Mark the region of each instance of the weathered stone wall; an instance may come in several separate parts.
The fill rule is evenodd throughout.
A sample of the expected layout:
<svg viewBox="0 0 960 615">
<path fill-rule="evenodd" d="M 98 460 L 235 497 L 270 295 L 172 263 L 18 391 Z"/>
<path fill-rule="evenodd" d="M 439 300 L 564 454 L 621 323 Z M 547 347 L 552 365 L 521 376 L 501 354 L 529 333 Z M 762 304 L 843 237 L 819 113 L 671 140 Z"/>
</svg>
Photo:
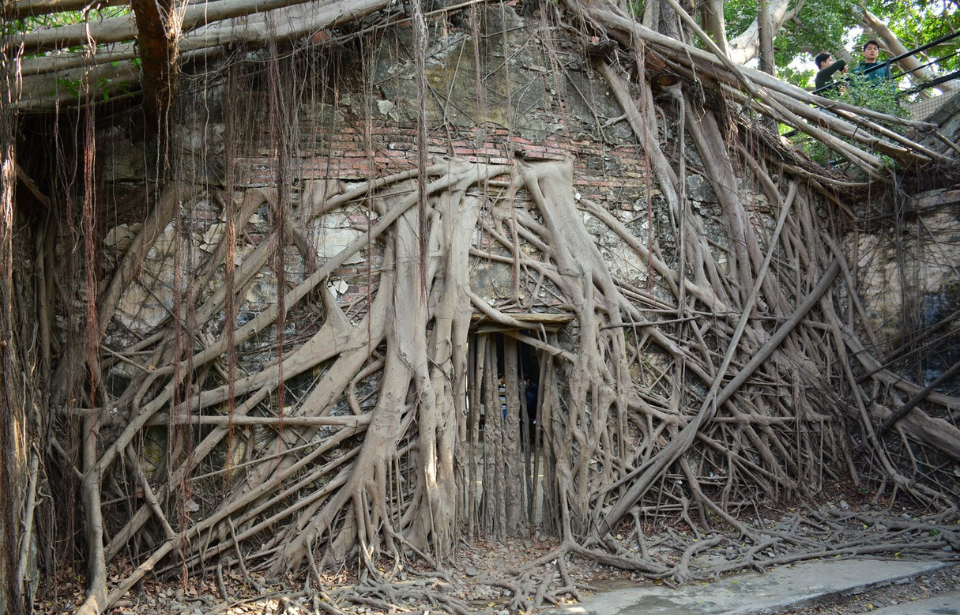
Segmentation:
<svg viewBox="0 0 960 615">
<path fill-rule="evenodd" d="M 302 197 L 317 190 L 343 190 L 364 181 L 417 167 L 417 117 L 423 112 L 428 131 L 429 153 L 435 160 L 454 157 L 478 163 L 509 164 L 515 159 L 574 159 L 576 197 L 596 202 L 626 223 L 642 242 L 653 244 L 668 257 L 674 252 L 665 204 L 647 174 L 649 165 L 606 85 L 591 68 L 591 59 L 580 43 L 538 20 L 526 21 L 508 7 L 482 10 L 476 32 L 460 13 L 436 14 L 430 20 L 431 42 L 427 59 L 428 95 L 421 106 L 415 75 L 412 32 L 407 21 L 336 48 L 319 46 L 282 65 L 284 86 L 292 99 L 283 176 L 294 208 Z M 183 77 L 196 94 L 185 88 L 169 152 L 146 152 L 117 126 L 98 135 L 104 194 L 116 195 L 117 203 L 165 173 L 163 160 L 175 160 L 172 171 L 182 182 L 222 188 L 225 168 L 225 104 L 240 108 L 237 157 L 233 164 L 237 202 L 247 190 L 277 186 L 279 166 L 262 54 L 251 54 L 229 89 L 223 83 L 225 71 Z M 846 255 L 855 266 L 864 303 L 884 344 L 896 345 L 905 323 L 929 321 L 940 306 L 958 303 L 949 279 L 957 279 L 957 216 L 946 211 L 922 215 L 907 223 L 900 238 L 890 236 L 889 227 L 849 236 Z M 152 251 L 139 286 L 122 303 L 119 316 L 123 326 L 143 335 L 169 316 L 172 303 L 172 224 Z M 686 204 L 701 216 L 718 264 L 725 265 L 726 234 L 719 221 L 719 205 L 693 146 L 687 144 Z M 321 216 L 303 229 L 322 257 L 329 257 L 366 232 L 369 221 L 362 210 Z M 224 228 L 222 205 L 209 195 L 185 206 L 195 247 L 179 261 L 185 265 L 203 263 Z M 637 286 L 648 287 L 645 263 L 600 224 L 585 216 L 615 274 Z M 365 272 L 378 255 L 362 252 L 334 272 L 328 287 L 343 304 L 359 301 L 376 281 Z M 104 234 L 108 268 L 121 254 L 147 211 L 143 199 L 140 206 L 127 207 L 109 216 L 117 225 Z M 480 262 L 475 277 L 478 292 L 489 297 L 508 292 L 511 272 L 503 266 Z M 274 280 L 259 279 L 248 290 L 241 320 L 277 299 Z M 269 228 L 267 207 L 262 208 L 238 243 L 238 262 L 253 252 Z M 766 200 L 747 175 L 737 189 L 749 212 L 762 219 L 768 212 Z M 670 118 L 657 116 L 665 151 L 673 155 L 679 150 Z M 307 269 L 297 250 L 289 248 L 287 278 L 295 283 Z M 489 194 L 492 208 L 530 208 L 522 192 L 508 204 Z M 476 248 L 485 248 L 483 236 L 478 236 Z"/>
<path fill-rule="evenodd" d="M 486 11 L 482 22 L 479 71 L 474 60 L 473 31 L 449 22 L 434 21 L 427 67 L 430 95 L 423 105 L 433 160 L 455 157 L 477 163 L 510 164 L 517 157 L 533 160 L 573 159 L 575 198 L 592 200 L 624 222 L 641 242 L 656 246 L 669 260 L 674 252 L 672 224 L 659 190 L 648 181 L 648 162 L 605 83 L 592 70 L 585 50 L 563 38 L 563 32 L 522 21 L 511 9 Z M 402 25 L 379 36 L 367 62 L 337 73 L 320 50 L 310 71 L 282 63 L 284 83 L 296 101 L 288 111 L 292 126 L 285 134 L 287 154 L 278 165 L 276 123 L 271 115 L 266 80 L 255 62 L 239 72 L 232 90 L 213 80 L 179 108 L 171 151 L 175 172 L 183 182 L 222 190 L 225 166 L 225 105 L 235 105 L 241 118 L 234 172 L 235 202 L 247 191 L 277 186 L 281 169 L 295 217 L 300 200 L 318 190 L 345 190 L 358 183 L 417 167 L 417 117 L 421 111 L 414 78 L 410 29 Z M 176 258 L 185 271 L 193 271 L 209 257 L 225 225 L 222 204 L 207 193 L 185 204 L 178 222 L 170 225 L 152 250 L 140 281 L 122 301 L 118 316 L 124 328 L 143 336 L 170 316 L 173 304 L 173 236 L 186 228 L 195 241 Z M 123 194 L 157 173 L 160 163 L 144 158 L 143 149 L 114 132 L 101 152 L 108 192 Z M 687 146 L 686 204 L 701 216 L 718 264 L 724 265 L 726 241 L 718 203 L 692 143 Z M 367 232 L 368 215 L 359 209 L 319 216 L 301 229 L 325 259 Z M 583 214 L 614 274 L 627 283 L 659 293 L 647 278 L 646 264 L 605 226 Z M 333 273 L 327 286 L 342 304 L 361 304 L 377 277 L 367 270 L 379 257 L 364 250 Z M 474 279 L 475 291 L 493 301 L 509 297 L 513 271 L 504 265 L 477 259 Z M 248 288 L 239 323 L 276 301 L 276 284 L 267 271 Z M 501 194 L 488 194 L 491 225 L 498 229 L 512 208 L 532 209 L 525 193 L 513 195 L 504 187 Z M 238 264 L 255 250 L 269 228 L 269 209 L 264 205 L 238 240 Z M 139 223 L 131 222 L 109 230 L 105 243 L 110 263 L 117 260 Z M 765 217 L 767 201 L 748 178 L 737 186 L 741 199 L 754 216 Z M 308 269 L 298 250 L 287 248 L 286 280 L 293 284 L 303 279 Z M 524 309 L 546 309 L 564 302 L 546 286 L 537 298 L 523 298 Z M 657 117 L 667 154 L 679 152 L 670 118 Z M 356 71 L 370 75 L 373 86 L 356 79 Z M 485 250 L 488 242 L 478 232 L 475 248 Z M 137 220 L 144 210 L 116 218 Z"/>
<path fill-rule="evenodd" d="M 885 215 L 883 224 L 872 233 L 850 235 L 847 249 L 856 267 L 859 294 L 881 345 L 879 355 L 900 348 L 902 353 L 911 351 L 914 344 L 926 344 L 924 352 L 911 359 L 913 375 L 931 380 L 960 359 L 960 350 L 954 342 L 960 326 L 956 318 L 934 336 L 919 343 L 915 338 L 928 328 L 960 311 L 960 211 L 956 208 L 960 201 L 960 190 L 936 190 L 898 204 L 900 215 Z"/>
</svg>

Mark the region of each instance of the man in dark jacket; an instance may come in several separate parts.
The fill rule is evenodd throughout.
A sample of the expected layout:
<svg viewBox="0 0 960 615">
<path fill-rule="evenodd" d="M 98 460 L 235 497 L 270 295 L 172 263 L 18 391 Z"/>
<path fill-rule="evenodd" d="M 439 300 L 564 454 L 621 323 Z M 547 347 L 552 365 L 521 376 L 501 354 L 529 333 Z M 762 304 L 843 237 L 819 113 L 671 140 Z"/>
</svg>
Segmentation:
<svg viewBox="0 0 960 615">
<path fill-rule="evenodd" d="M 833 76 L 838 72 L 846 72 L 846 60 L 841 60 L 834 62 L 831 54 L 824 52 L 817 55 L 815 59 L 815 63 L 818 69 L 815 79 L 816 93 L 822 95 L 833 92 L 837 90 L 837 84 L 834 80 Z"/>
</svg>

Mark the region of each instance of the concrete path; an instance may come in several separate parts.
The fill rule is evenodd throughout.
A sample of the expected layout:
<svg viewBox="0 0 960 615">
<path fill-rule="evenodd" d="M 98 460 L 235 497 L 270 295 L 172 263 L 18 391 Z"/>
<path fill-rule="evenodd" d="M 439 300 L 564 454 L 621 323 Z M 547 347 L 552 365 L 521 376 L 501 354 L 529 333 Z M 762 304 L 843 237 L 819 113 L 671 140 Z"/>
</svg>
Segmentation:
<svg viewBox="0 0 960 615">
<path fill-rule="evenodd" d="M 647 585 L 596 593 L 581 603 L 552 611 L 556 615 L 742 615 L 765 612 L 782 612 L 826 597 L 860 591 L 868 587 L 907 580 L 941 568 L 944 563 L 865 559 L 847 560 L 832 559 L 776 568 L 765 574 L 749 573 L 708 583 L 692 583 L 675 590 L 659 585 Z M 935 615 L 960 615 L 957 611 L 928 611 Z M 912 615 L 927 611 L 903 611 Z M 902 611 L 891 611 L 890 615 L 897 615 Z"/>
<path fill-rule="evenodd" d="M 872 611 L 870 615 L 960 615 L 960 590 L 942 594 L 926 599 L 901 604 Z"/>
</svg>

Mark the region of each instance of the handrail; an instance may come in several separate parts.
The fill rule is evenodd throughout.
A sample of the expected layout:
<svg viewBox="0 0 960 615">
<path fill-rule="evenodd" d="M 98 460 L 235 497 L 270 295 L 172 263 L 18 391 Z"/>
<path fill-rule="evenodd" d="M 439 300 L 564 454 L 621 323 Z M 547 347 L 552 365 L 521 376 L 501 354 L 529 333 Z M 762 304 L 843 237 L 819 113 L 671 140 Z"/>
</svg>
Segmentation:
<svg viewBox="0 0 960 615">
<path fill-rule="evenodd" d="M 936 59 L 916 67 L 893 76 L 892 79 L 898 79 L 911 74 L 916 71 L 930 66 L 938 63 L 944 60 L 951 58 L 955 56 L 960 55 L 960 50 L 951 54 L 937 58 Z"/>
<path fill-rule="evenodd" d="M 960 31 L 958 31 L 944 36 L 893 58 L 887 60 L 886 65 L 890 64 L 911 56 L 947 41 L 960 36 Z M 874 70 L 879 67 L 873 67 L 869 70 Z"/>
<path fill-rule="evenodd" d="M 960 78 L 960 70 L 948 74 L 901 91 L 900 94 L 912 94 L 941 84 L 956 79 Z"/>
</svg>

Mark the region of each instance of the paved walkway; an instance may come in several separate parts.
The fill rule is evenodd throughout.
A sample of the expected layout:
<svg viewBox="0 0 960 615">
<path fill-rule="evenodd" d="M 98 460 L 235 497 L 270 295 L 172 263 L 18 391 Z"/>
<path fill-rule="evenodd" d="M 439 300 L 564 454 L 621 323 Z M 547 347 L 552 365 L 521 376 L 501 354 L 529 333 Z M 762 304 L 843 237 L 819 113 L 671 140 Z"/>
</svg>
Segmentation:
<svg viewBox="0 0 960 615">
<path fill-rule="evenodd" d="M 908 580 L 941 568 L 945 564 L 938 562 L 918 562 L 895 560 L 856 559 L 816 561 L 776 568 L 765 574 L 753 573 L 724 578 L 712 583 L 692 583 L 675 590 L 661 585 L 647 585 L 594 594 L 581 603 L 553 611 L 556 615 L 745 615 L 751 613 L 782 612 L 826 597 L 860 591 L 868 587 Z M 909 611 L 893 609 L 873 612 L 887 615 L 960 615 L 956 605 L 937 604 L 928 606 L 933 610 Z M 956 604 L 958 598 L 955 594 L 942 599 Z"/>
<path fill-rule="evenodd" d="M 871 615 L 960 615 L 960 591 L 954 591 L 929 598 L 884 608 L 871 612 Z"/>
</svg>

